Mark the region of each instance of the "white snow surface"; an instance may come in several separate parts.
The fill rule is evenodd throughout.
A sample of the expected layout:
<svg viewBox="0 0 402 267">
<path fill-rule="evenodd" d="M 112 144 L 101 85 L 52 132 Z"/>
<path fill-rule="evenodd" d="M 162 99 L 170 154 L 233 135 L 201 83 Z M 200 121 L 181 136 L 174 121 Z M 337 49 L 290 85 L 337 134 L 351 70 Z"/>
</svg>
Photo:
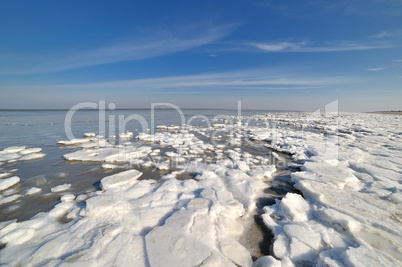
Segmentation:
<svg viewBox="0 0 402 267">
<path fill-rule="evenodd" d="M 239 147 L 233 149 L 224 144 L 209 144 L 196 137 L 190 130 L 206 137 L 211 137 L 210 129 L 186 127 L 175 132 L 141 133 L 136 138 L 142 142 L 152 142 L 175 151 L 164 152 L 165 158 L 159 155 L 160 150 L 147 144 L 114 146 L 105 142 L 100 147 L 92 140 L 80 150 L 65 155 L 66 160 L 75 160 L 114 163 L 126 163 L 171 170 L 171 162 L 175 159 L 177 171 L 173 171 L 158 181 L 151 179 L 140 180 L 142 173 L 134 168 L 101 179 L 102 191 L 97 191 L 83 203 L 74 202 L 74 195 L 64 195 L 61 203 L 48 213 L 41 213 L 30 220 L 22 222 L 9 221 L 0 224 L 0 242 L 6 245 L 0 252 L 0 264 L 13 266 L 62 265 L 98 266 L 253 266 L 250 252 L 238 241 L 257 212 L 256 202 L 271 179 L 276 167 L 270 165 L 261 166 L 255 163 L 262 158 L 248 154 Z M 288 193 L 273 205 L 264 207 L 262 211 L 263 222 L 274 234 L 272 255 L 263 257 L 254 262 L 254 266 L 401 266 L 402 260 L 401 168 L 402 164 L 402 117 L 389 115 L 349 114 L 330 115 L 297 113 L 271 113 L 254 120 L 275 122 L 276 126 L 264 128 L 237 123 L 242 132 L 233 134 L 229 144 L 238 144 L 243 137 L 267 142 L 266 147 L 291 154 L 301 167 L 301 171 L 292 173 L 292 183 L 302 194 Z M 174 178 L 184 171 L 198 174 L 194 178 L 181 181 Z M 5 152 L 8 156 L 21 152 L 24 148 L 17 147 Z M 216 162 L 207 164 L 201 160 L 203 156 L 217 158 Z M 230 126 L 220 125 L 219 130 L 225 129 Z M 2 199 L 6 203 L 14 199 Z"/>
<path fill-rule="evenodd" d="M 300 118 L 295 117 L 283 119 L 282 123 L 311 127 L 319 122 L 325 133 L 304 131 L 303 138 L 296 138 L 298 131 L 287 128 L 275 128 L 270 134 L 254 132 L 254 138 L 263 140 L 272 136 L 277 136 L 269 146 L 282 151 L 293 153 L 296 158 L 306 160 L 300 171 L 292 174 L 293 186 L 301 191 L 305 199 L 298 195 L 289 194 L 275 205 L 265 208 L 264 222 L 274 233 L 273 253 L 276 258 L 281 259 L 289 258 L 295 265 L 314 264 L 321 266 L 399 266 L 402 261 L 402 217 L 401 208 L 402 198 L 401 189 L 402 145 L 400 138 L 402 131 L 401 117 L 366 114 L 342 114 L 336 117 Z M 338 131 L 338 136 L 328 132 L 335 127 Z M 316 123 L 308 123 L 309 119 Z"/>
<path fill-rule="evenodd" d="M 249 219 L 248 213 L 241 202 L 251 202 L 262 182 L 254 181 L 240 170 L 235 170 L 231 173 L 224 167 L 216 165 L 207 165 L 199 168 L 203 170 L 200 174 L 198 180 L 179 181 L 175 179 L 169 179 L 159 183 L 154 180 L 137 180 L 141 173 L 135 170 L 130 170 L 103 178 L 101 184 L 105 190 L 97 192 L 90 198 L 86 200 L 85 206 L 75 205 L 71 198 L 65 199 L 48 213 L 42 213 L 28 221 L 8 225 L 0 231 L 0 242 L 8 244 L 0 253 L 0 260 L 2 264 L 31 266 L 47 264 L 51 265 L 68 264 L 110 265 L 155 266 L 174 266 L 180 262 L 180 266 L 191 266 L 201 264 L 227 266 L 251 266 L 252 260 L 249 252 L 237 241 Z M 227 190 L 228 186 L 235 188 L 240 184 L 245 182 L 249 185 L 246 192 L 239 190 L 233 193 Z M 59 221 L 62 217 L 72 221 L 62 225 Z M 235 200 L 236 193 L 241 201 Z M 6 255 L 18 255 L 18 257 L 10 257 Z"/>
</svg>

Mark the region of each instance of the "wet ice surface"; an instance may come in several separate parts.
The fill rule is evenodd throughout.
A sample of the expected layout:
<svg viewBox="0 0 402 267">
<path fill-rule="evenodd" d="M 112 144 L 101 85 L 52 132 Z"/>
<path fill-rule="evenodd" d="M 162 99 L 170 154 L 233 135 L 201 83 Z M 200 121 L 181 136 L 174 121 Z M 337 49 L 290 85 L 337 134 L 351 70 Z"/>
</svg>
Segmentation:
<svg viewBox="0 0 402 267">
<path fill-rule="evenodd" d="M 9 265 L 61 265 L 75 263 L 89 265 L 182 266 L 206 265 L 211 266 L 310 266 L 315 264 L 319 266 L 396 266 L 401 264 L 401 186 L 402 145 L 400 141 L 402 117 L 389 115 L 347 114 L 320 116 L 301 113 L 272 113 L 259 117 L 260 127 L 254 123 L 238 125 L 231 135 L 225 121 L 216 121 L 211 129 L 204 127 L 170 127 L 160 124 L 155 134 L 143 133 L 135 134 L 139 143 L 129 139 L 119 145 L 91 134 L 74 149 L 65 148 L 64 160 L 96 165 L 98 170 L 114 172 L 103 176 L 95 191 L 84 195 L 72 194 L 75 182 L 63 181 L 50 188 L 61 196 L 61 202 L 50 211 L 23 222 L 6 221 L 0 224 L 0 242 L 5 246 L 0 252 L 0 262 Z M 3 197 L 12 203 L 23 197 L 15 191 L 11 191 Z M 31 188 L 29 195 L 41 194 L 41 185 Z M 287 157 L 290 167 L 280 165 Z M 275 127 L 260 128 L 273 121 Z"/>
</svg>

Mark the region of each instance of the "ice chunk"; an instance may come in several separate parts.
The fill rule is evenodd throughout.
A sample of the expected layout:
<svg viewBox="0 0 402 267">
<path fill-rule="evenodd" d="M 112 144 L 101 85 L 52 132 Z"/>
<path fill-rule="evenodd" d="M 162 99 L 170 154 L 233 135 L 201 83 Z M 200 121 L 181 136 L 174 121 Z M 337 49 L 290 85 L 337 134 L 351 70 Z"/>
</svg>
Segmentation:
<svg viewBox="0 0 402 267">
<path fill-rule="evenodd" d="M 14 174 L 7 172 L 3 173 L 0 173 L 0 179 L 6 178 L 11 176 Z"/>
<path fill-rule="evenodd" d="M 82 195 L 78 195 L 76 198 L 77 203 L 78 202 L 82 202 L 86 200 L 88 197 L 88 196 L 84 194 L 80 194 Z"/>
<path fill-rule="evenodd" d="M 15 162 L 16 160 L 17 159 L 21 157 L 21 155 L 20 154 L 14 153 L 1 153 L 4 151 L 0 152 L 0 161 L 9 161 L 9 162 L 14 160 Z"/>
<path fill-rule="evenodd" d="M 146 247 L 148 254 L 151 267 L 152 266 L 158 266 L 162 267 L 167 266 L 175 266 L 178 264 L 182 266 L 194 266 L 201 265 L 205 259 L 207 259 L 211 254 L 211 249 L 207 246 L 200 242 L 194 237 L 175 231 L 166 227 L 156 227 L 146 237 Z"/>
<path fill-rule="evenodd" d="M 2 195 L 6 197 L 9 196 L 13 195 L 19 192 L 20 191 L 16 188 L 11 188 L 13 189 L 9 189 L 5 191 L 4 191 Z"/>
<path fill-rule="evenodd" d="M 83 136 L 86 137 L 94 137 L 97 135 L 95 133 L 91 132 L 87 132 L 86 134 L 85 132 Z"/>
<path fill-rule="evenodd" d="M 20 178 L 16 176 L 13 176 L 13 177 L 2 179 L 0 181 L 0 191 L 2 191 L 15 185 L 19 183 L 20 182 Z"/>
<path fill-rule="evenodd" d="M 168 126 L 167 129 L 169 131 L 176 131 L 180 129 L 180 126 Z"/>
<path fill-rule="evenodd" d="M 44 175 L 39 175 L 28 179 L 26 182 L 27 184 L 35 186 L 39 186 L 43 185 L 47 183 L 47 181 Z"/>
<path fill-rule="evenodd" d="M 239 266 L 251 266 L 252 262 L 252 259 L 250 253 L 241 245 L 235 240 L 230 238 L 226 238 L 220 241 L 220 248 L 223 254 L 224 255 L 229 259 Z"/>
<path fill-rule="evenodd" d="M 33 153 L 40 153 L 42 150 L 42 148 L 27 148 L 23 150 L 22 149 L 19 153 L 22 155 L 25 155 Z"/>
<path fill-rule="evenodd" d="M 17 153 L 25 149 L 27 147 L 25 146 L 16 146 L 12 147 L 6 148 L 2 151 L 5 153 Z"/>
<path fill-rule="evenodd" d="M 378 254 L 374 249 L 366 247 L 361 246 L 353 249 L 353 247 L 348 248 L 343 256 L 345 258 L 344 262 L 351 266 L 396 266 L 392 259 L 384 255 Z"/>
<path fill-rule="evenodd" d="M 133 137 L 133 133 L 128 131 L 125 133 L 120 133 L 119 136 L 120 139 L 131 139 Z"/>
<path fill-rule="evenodd" d="M 102 168 L 105 169 L 115 169 L 124 168 L 126 167 L 122 165 L 108 164 L 104 163 L 106 164 L 102 164 Z"/>
<path fill-rule="evenodd" d="M 46 155 L 47 154 L 39 153 L 30 153 L 28 154 L 27 154 L 21 157 L 19 160 L 29 161 L 32 160 L 36 160 L 44 158 Z"/>
<path fill-rule="evenodd" d="M 58 141 L 57 143 L 61 145 L 69 146 L 82 144 L 86 143 L 91 142 L 91 139 L 83 138 L 81 139 L 73 139 L 66 141 Z"/>
<path fill-rule="evenodd" d="M 71 184 L 62 184 L 64 185 L 59 185 L 52 188 L 51 187 L 51 192 L 55 192 L 53 193 L 65 191 L 71 188 Z"/>
<path fill-rule="evenodd" d="M 336 209 L 327 208 L 323 208 L 318 211 L 318 216 L 323 220 L 328 222 L 328 223 L 340 225 L 342 228 L 351 232 L 356 232 L 360 231 L 361 226 L 360 223 L 351 217 L 347 215 L 335 210 Z"/>
<path fill-rule="evenodd" d="M 325 176 L 326 177 L 325 181 L 329 183 L 333 183 L 337 187 L 341 189 L 347 186 L 357 190 L 360 189 L 359 185 L 359 181 L 352 172 L 344 168 L 340 168 L 336 166 L 333 166 L 329 164 L 321 162 L 307 162 L 302 166 L 302 170 L 317 174 L 321 176 Z"/>
<path fill-rule="evenodd" d="M 33 187 L 31 188 L 26 191 L 26 195 L 34 195 L 39 193 L 43 190 L 42 189 L 35 187 Z"/>
<path fill-rule="evenodd" d="M 271 256 L 263 256 L 265 257 L 260 257 L 258 260 L 253 263 L 252 267 L 282 267 L 281 261 L 276 260 L 276 259 Z"/>
<path fill-rule="evenodd" d="M 106 162 L 110 163 L 115 162 L 130 162 L 130 160 L 139 158 L 147 156 L 152 150 L 151 148 L 146 146 L 136 147 L 132 146 L 124 147 L 115 146 L 117 147 L 106 146 L 108 147 L 97 148 L 91 149 L 87 149 L 67 154 L 64 155 L 65 159 L 70 160 L 86 161 L 101 162 Z"/>
<path fill-rule="evenodd" d="M 155 149 L 148 155 L 152 156 L 156 156 L 159 155 L 159 154 L 161 150 L 159 149 Z"/>
<path fill-rule="evenodd" d="M 293 193 L 287 193 L 280 203 L 279 207 L 285 215 L 295 221 L 307 221 L 308 217 L 308 214 L 310 207 L 306 202 L 301 195 Z"/>
<path fill-rule="evenodd" d="M 248 162 L 242 161 L 236 161 L 235 164 L 235 166 L 239 169 L 243 171 L 247 171 L 251 169 L 250 168 L 247 163 Z"/>
<path fill-rule="evenodd" d="M 321 247 L 321 241 L 322 243 L 321 235 L 320 233 L 312 229 L 308 226 L 303 224 L 286 224 L 284 227 L 284 231 L 288 237 L 292 238 L 292 245 L 298 246 L 303 246 L 307 245 L 309 248 L 306 250 L 311 250 L 311 248 L 316 251 L 318 251 Z M 291 249 L 291 257 L 295 257 L 295 254 L 299 255 L 304 253 L 306 252 L 300 253 L 300 251 L 296 252 L 294 251 L 297 249 Z M 299 242 L 304 243 L 299 245 L 299 244 L 296 243 Z M 297 242 L 296 241 L 297 238 Z"/>
<path fill-rule="evenodd" d="M 128 202 L 121 197 L 115 194 L 107 194 L 93 197 L 86 200 L 86 208 L 81 214 L 93 219 L 98 218 L 102 218 L 105 220 L 110 220 L 114 221 L 117 220 L 121 220 L 122 216 L 123 216 L 131 211 L 131 207 Z"/>
<path fill-rule="evenodd" d="M 1 205 L 13 202 L 18 199 L 22 197 L 21 195 L 17 194 L 13 195 L 12 195 L 4 198 L 0 197 L 0 205 Z"/>
<path fill-rule="evenodd" d="M 171 158 L 176 157 L 180 156 L 180 155 L 171 151 L 167 151 L 169 152 L 165 152 L 165 155 L 168 157 L 173 157 Z"/>
<path fill-rule="evenodd" d="M 62 179 L 67 177 L 68 175 L 68 173 L 64 172 L 60 172 L 56 174 L 55 174 L 54 178 L 58 179 Z"/>
<path fill-rule="evenodd" d="M 76 197 L 72 194 L 66 194 L 64 195 L 60 198 L 61 202 L 70 202 L 74 200 L 75 198 Z"/>
<path fill-rule="evenodd" d="M 137 170 L 129 170 L 127 171 L 121 172 L 111 176 L 106 177 L 101 180 L 101 187 L 103 190 L 107 190 L 111 188 L 122 187 L 128 187 L 132 186 L 142 174 L 143 173 Z"/>
<path fill-rule="evenodd" d="M 34 160 L 42 158 L 46 155 L 41 153 L 39 153 L 43 150 L 40 148 L 27 148 L 24 146 L 21 146 L 17 147 L 10 147 L 0 151 L 0 161 L 7 161 L 11 163 L 22 160 Z"/>
<path fill-rule="evenodd" d="M 226 128 L 226 126 L 227 125 L 223 124 L 216 123 L 212 125 L 214 128 Z"/>
</svg>

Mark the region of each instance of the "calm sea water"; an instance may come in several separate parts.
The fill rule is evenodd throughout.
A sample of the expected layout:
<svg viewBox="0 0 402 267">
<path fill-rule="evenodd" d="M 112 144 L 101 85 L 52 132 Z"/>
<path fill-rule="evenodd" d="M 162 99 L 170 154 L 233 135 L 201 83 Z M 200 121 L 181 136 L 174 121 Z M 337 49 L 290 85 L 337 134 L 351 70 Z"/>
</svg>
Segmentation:
<svg viewBox="0 0 402 267">
<path fill-rule="evenodd" d="M 12 219 L 25 220 L 30 218 L 39 212 L 49 210 L 59 202 L 61 194 L 51 193 L 50 189 L 55 186 L 67 183 L 72 185 L 70 192 L 76 195 L 88 193 L 99 189 L 99 181 L 104 177 L 120 170 L 109 171 L 102 169 L 99 163 L 71 163 L 64 160 L 63 155 L 79 149 L 78 147 L 64 147 L 57 144 L 58 140 L 67 140 L 65 122 L 68 110 L 48 110 L 44 111 L 34 110 L 2 110 L 0 114 L 0 150 L 12 146 L 40 147 L 47 156 L 42 160 L 17 162 L 0 166 L 1 172 L 17 169 L 15 175 L 21 178 L 21 183 L 8 190 L 0 192 L 1 197 L 18 194 L 22 196 L 11 203 L 0 205 L 0 222 Z M 97 110 L 79 110 L 74 113 L 71 119 L 71 131 L 76 138 L 81 138 L 85 132 L 93 132 L 99 135 L 102 124 L 106 126 L 105 136 L 109 136 L 109 129 L 115 129 L 116 136 L 122 129 L 134 132 L 134 136 L 145 129 L 138 119 L 144 119 L 148 128 L 159 125 L 182 125 L 182 118 L 178 111 L 171 109 L 155 110 L 153 118 L 150 109 L 139 109 L 137 110 L 122 110 L 106 111 L 103 118 Z M 183 109 L 185 123 L 194 115 L 201 115 L 205 117 L 193 121 L 193 125 L 197 124 L 205 126 L 207 121 L 217 116 L 238 116 L 238 110 L 219 110 Z M 40 194 L 32 196 L 24 196 L 26 190 L 35 186 L 39 187 L 43 190 Z M 267 111 L 242 110 L 240 115 L 247 116 L 267 113 Z M 47 181 L 39 186 L 35 185 L 39 181 Z M 153 179 L 162 173 L 155 172 Z"/>
</svg>

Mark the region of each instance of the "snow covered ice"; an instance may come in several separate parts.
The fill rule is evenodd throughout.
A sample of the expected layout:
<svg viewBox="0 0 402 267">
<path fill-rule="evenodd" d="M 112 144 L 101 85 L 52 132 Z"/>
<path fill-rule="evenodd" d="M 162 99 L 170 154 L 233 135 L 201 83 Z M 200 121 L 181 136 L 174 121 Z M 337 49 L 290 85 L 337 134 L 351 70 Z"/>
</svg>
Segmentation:
<svg viewBox="0 0 402 267">
<path fill-rule="evenodd" d="M 16 146 L 14 147 L 9 147 L 4 149 L 0 151 L 0 163 L 13 163 L 19 161 L 25 161 L 41 159 L 47 155 L 41 152 L 43 150 L 40 148 L 28 148 L 24 146 Z M 13 172 L 3 172 L 0 168 L 0 191 L 3 191 L 19 183 L 20 182 L 20 178 L 16 176 L 13 176 Z M 0 195 L 0 200 L 2 197 Z"/>
<path fill-rule="evenodd" d="M 41 152 L 43 150 L 40 148 L 28 148 L 24 146 L 19 146 L 17 147 L 11 147 L 4 149 L 0 151 L 0 163 L 4 163 L 6 162 L 10 163 L 18 161 L 24 161 L 35 160 L 40 159 L 46 156 L 45 154 Z"/>
<path fill-rule="evenodd" d="M 309 263 L 331 266 L 361 266 L 363 262 L 368 266 L 398 266 L 402 260 L 401 213 L 401 177 L 402 149 L 399 137 L 401 132 L 400 117 L 353 114 L 343 114 L 336 118 L 340 134 L 336 137 L 332 134 L 304 133 L 306 139 L 312 140 L 301 145 L 293 139 L 288 139 L 294 132 L 287 133 L 285 137 L 279 132 L 279 139 L 272 146 L 292 153 L 299 158 L 306 160 L 300 172 L 291 173 L 295 188 L 301 191 L 305 199 L 297 195 L 288 195 L 276 204 L 265 208 L 264 220 L 267 226 L 273 230 L 275 237 L 273 248 L 274 255 L 281 259 L 289 258 L 292 262 L 300 264 Z M 325 140 L 325 150 L 319 149 L 323 144 L 313 140 Z M 304 146 L 311 156 L 306 156 L 305 150 L 297 151 Z M 284 123 L 299 123 L 296 118 Z"/>
<path fill-rule="evenodd" d="M 71 184 L 62 184 L 64 185 L 59 185 L 55 187 L 51 188 L 51 192 L 60 192 L 68 190 L 71 188 Z"/>
<path fill-rule="evenodd" d="M 1 179 L 0 182 L 0 191 L 2 191 L 11 187 L 16 184 L 20 182 L 20 178 L 16 176 L 13 176 L 13 177 Z"/>
<path fill-rule="evenodd" d="M 402 262 L 401 168 L 402 164 L 402 118 L 398 116 L 365 114 L 345 114 L 318 116 L 306 113 L 271 113 L 242 120 L 253 119 L 256 123 L 236 123 L 239 130 L 225 136 L 225 131 L 230 131 L 230 124 L 216 123 L 211 128 L 190 126 L 171 128 L 160 124 L 156 133 L 141 133 L 136 136 L 137 142 L 115 145 L 92 133 L 86 134 L 86 138 L 62 142 L 58 144 L 80 146 L 73 152 L 63 155 L 66 160 L 98 162 L 104 169 L 121 170 L 100 180 L 100 190 L 85 196 L 77 196 L 72 193 L 75 185 L 65 184 L 51 189 L 61 195 L 61 201 L 50 212 L 40 213 L 28 221 L 9 221 L 0 223 L 0 241 L 5 247 L 0 250 L 0 263 L 6 265 L 35 266 L 39 265 L 60 266 L 66 265 L 107 266 L 310 266 L 399 266 Z M 263 190 L 275 182 L 278 166 L 265 162 L 263 156 L 248 149 L 244 142 L 262 142 L 265 152 L 274 151 L 272 155 L 275 160 L 283 160 L 283 153 L 292 156 L 290 181 L 295 190 L 276 197 L 272 204 L 257 208 L 260 199 L 273 197 Z M 261 216 L 263 224 L 273 233 L 272 247 L 268 249 L 271 253 L 254 260 L 249 247 L 241 241 L 248 226 L 253 223 L 255 214 Z M 23 159 L 25 147 L 13 147 L 0 152 L 0 161 Z M 146 167 L 167 172 L 163 177 L 143 179 Z M 11 174 L 0 179 L 5 190 L 18 180 Z M 3 197 L 0 201 L 9 203 L 22 196 L 12 195 Z M 275 122 L 276 127 L 262 127 L 256 124 Z M 40 186 L 34 186 L 27 194 L 40 193 Z M 185 173 L 192 174 L 190 179 L 178 179 Z"/>
</svg>

